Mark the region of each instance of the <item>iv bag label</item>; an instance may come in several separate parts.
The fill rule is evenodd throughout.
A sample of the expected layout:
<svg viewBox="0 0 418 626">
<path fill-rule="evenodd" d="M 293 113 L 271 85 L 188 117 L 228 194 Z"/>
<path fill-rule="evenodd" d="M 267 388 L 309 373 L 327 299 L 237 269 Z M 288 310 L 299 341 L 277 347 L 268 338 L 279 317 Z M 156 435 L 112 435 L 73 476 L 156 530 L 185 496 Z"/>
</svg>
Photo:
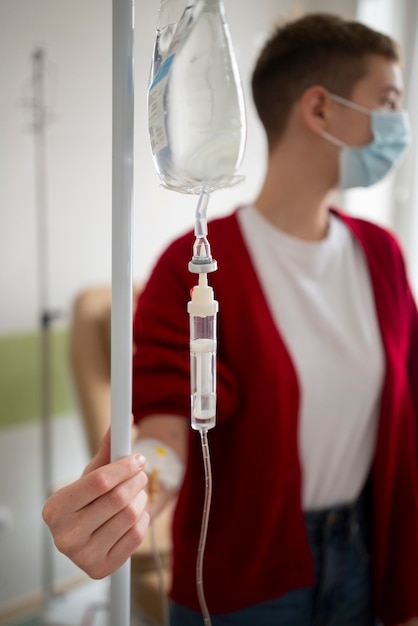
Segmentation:
<svg viewBox="0 0 418 626">
<path fill-rule="evenodd" d="M 153 156 L 161 150 L 168 146 L 168 139 L 165 127 L 163 105 L 164 89 L 164 85 L 160 82 L 149 94 L 148 110 L 149 118 L 149 134 Z"/>
<path fill-rule="evenodd" d="M 175 55 L 171 54 L 161 65 L 150 87 L 150 92 L 154 89 L 158 83 L 167 77 L 173 61 Z"/>
<path fill-rule="evenodd" d="M 168 139 L 165 126 L 164 105 L 164 95 L 170 69 L 172 63 L 174 59 L 174 53 L 164 61 L 161 66 L 150 88 L 148 98 L 149 133 L 152 151 L 153 156 L 168 146 Z"/>
</svg>

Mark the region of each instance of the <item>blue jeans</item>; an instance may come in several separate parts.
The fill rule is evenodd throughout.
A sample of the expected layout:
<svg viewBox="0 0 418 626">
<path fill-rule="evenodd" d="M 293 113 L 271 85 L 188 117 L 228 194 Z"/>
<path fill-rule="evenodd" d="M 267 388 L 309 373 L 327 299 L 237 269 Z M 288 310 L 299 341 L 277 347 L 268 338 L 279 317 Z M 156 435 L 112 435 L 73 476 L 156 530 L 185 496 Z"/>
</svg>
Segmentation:
<svg viewBox="0 0 418 626">
<path fill-rule="evenodd" d="M 368 541 L 368 507 L 366 491 L 354 505 L 334 508 L 317 512 L 309 512 L 305 515 L 307 531 L 315 566 L 315 584 L 311 587 L 294 589 L 275 599 L 234 612 L 211 616 L 212 626 L 375 626 L 376 622 L 372 602 Z M 174 603 L 171 605 L 170 626 L 203 626 L 204 622 L 201 614 Z"/>
</svg>

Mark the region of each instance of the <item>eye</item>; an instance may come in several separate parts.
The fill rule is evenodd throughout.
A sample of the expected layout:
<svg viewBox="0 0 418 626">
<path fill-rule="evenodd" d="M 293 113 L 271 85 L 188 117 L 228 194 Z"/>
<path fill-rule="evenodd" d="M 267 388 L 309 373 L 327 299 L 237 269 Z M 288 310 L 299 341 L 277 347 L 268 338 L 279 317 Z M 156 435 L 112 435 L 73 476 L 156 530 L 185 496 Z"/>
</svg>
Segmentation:
<svg viewBox="0 0 418 626">
<path fill-rule="evenodd" d="M 383 98 L 382 97 L 381 105 L 383 109 L 395 111 L 399 109 L 400 107 L 400 98 L 395 95 L 390 95 Z"/>
</svg>

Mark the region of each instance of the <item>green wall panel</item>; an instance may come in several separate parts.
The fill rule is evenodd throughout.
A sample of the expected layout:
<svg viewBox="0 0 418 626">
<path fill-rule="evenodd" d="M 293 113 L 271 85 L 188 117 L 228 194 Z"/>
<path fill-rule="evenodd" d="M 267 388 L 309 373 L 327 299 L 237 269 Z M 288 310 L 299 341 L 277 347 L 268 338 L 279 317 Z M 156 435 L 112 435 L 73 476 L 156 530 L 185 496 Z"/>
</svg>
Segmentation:
<svg viewBox="0 0 418 626">
<path fill-rule="evenodd" d="M 32 421 L 40 420 L 42 412 L 41 399 L 41 338 L 39 333 L 26 333 L 0 336 L 0 428 L 11 427 Z M 51 395 L 51 413 L 54 417 L 68 412 L 74 409 L 74 403 L 69 365 L 68 350 L 68 330 L 53 330 L 48 336 L 51 371 L 51 381 L 50 385 Z"/>
</svg>

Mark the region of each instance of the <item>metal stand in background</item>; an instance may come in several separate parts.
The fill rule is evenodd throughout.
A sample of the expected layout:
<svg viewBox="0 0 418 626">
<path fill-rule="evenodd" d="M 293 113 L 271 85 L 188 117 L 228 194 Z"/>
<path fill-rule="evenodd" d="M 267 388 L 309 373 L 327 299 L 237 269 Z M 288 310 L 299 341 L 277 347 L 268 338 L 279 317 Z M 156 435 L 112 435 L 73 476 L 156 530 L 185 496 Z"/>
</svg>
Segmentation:
<svg viewBox="0 0 418 626">
<path fill-rule="evenodd" d="M 134 0 L 113 0 L 113 86 L 112 179 L 112 296 L 111 341 L 111 458 L 112 462 L 131 453 L 132 373 L 132 224 L 133 180 L 134 120 Z M 117 571 L 111 575 L 110 614 L 110 626 L 129 626 L 131 603 L 130 597 L 131 587 L 130 559 Z"/>
<path fill-rule="evenodd" d="M 58 315 L 49 309 L 48 252 L 47 197 L 46 138 L 46 113 L 44 79 L 44 53 L 43 49 L 36 49 L 32 55 L 33 75 L 33 98 L 31 104 L 33 112 L 33 126 L 35 157 L 34 161 L 35 175 L 35 201 L 36 205 L 38 296 L 40 340 L 40 372 L 42 444 L 42 479 L 44 499 L 48 497 L 52 491 L 53 486 L 52 473 L 52 435 L 51 431 L 52 411 L 51 364 L 51 324 Z M 42 542 L 42 586 L 44 608 L 48 606 L 54 594 L 53 547 L 52 538 L 48 529 L 44 524 Z"/>
</svg>

